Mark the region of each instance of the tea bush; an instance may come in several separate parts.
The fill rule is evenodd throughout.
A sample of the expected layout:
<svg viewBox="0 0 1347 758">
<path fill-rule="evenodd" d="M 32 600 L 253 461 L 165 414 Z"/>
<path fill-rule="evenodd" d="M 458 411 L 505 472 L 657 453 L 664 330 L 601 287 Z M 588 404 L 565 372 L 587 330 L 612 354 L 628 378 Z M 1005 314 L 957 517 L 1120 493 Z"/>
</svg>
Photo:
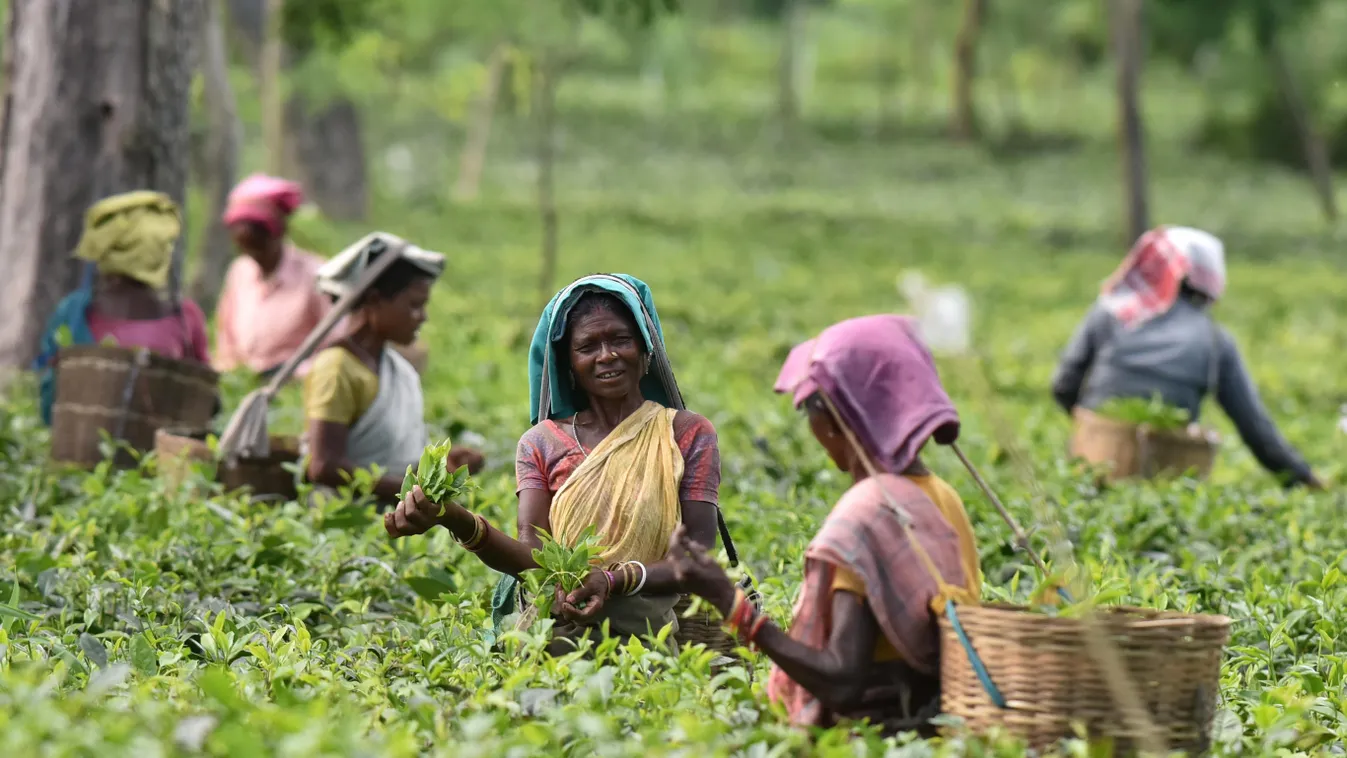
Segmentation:
<svg viewBox="0 0 1347 758">
<path fill-rule="evenodd" d="M 1093 592 L 1114 602 L 1226 614 L 1235 622 L 1222 677 L 1215 750 L 1221 754 L 1330 754 L 1347 734 L 1347 658 L 1337 637 L 1347 628 L 1347 528 L 1340 494 L 1285 491 L 1258 468 L 1215 408 L 1208 411 L 1227 438 L 1213 479 L 1097 488 L 1090 473 L 1064 458 L 1069 423 L 1047 393 L 1056 354 L 1123 251 L 1103 219 L 1116 195 L 1093 152 L 1028 159 L 1014 167 L 1014 187 L 974 154 L 935 144 L 860 149 L 812 144 L 785 180 L 760 174 L 762 155 L 700 159 L 674 145 L 656 166 L 625 176 L 601 134 L 570 142 L 558 175 L 588 165 L 590 181 L 562 188 L 562 276 L 617 269 L 652 285 L 678 378 L 690 405 L 716 423 L 723 452 L 723 512 L 774 620 L 788 621 L 806 544 L 846 485 L 771 383 L 789 347 L 842 317 L 903 309 L 894 282 L 905 267 L 966 287 L 974 302 L 976 359 L 942 358 L 942 375 L 962 412 L 964 447 L 1018 518 L 1068 542 L 1052 559 L 1077 561 Z M 861 726 L 811 735 L 791 728 L 764 697 L 766 658 L 713 672 L 709 653 L 689 648 L 672 657 L 650 643 L 600 644 L 593 659 L 546 657 L 539 634 L 491 635 L 487 601 L 496 576 L 440 533 L 390 542 L 374 515 L 336 500 L 317 508 L 253 504 L 219 492 L 200 474 L 174 487 L 145 470 L 75 474 L 52 469 L 30 391 L 18 391 L 0 406 L 0 581 L 0 753 L 17 756 L 620 755 L 1016 755 L 1017 747 L 958 735 L 942 742 L 883 741 Z M 536 225 L 524 182 L 511 182 L 507 165 L 482 203 L 470 210 L 381 200 L 376 224 L 450 256 L 423 334 L 432 349 L 425 384 L 432 437 L 479 444 L 490 459 L 469 504 L 502 528 L 514 525 L 513 448 L 527 424 L 526 349 L 542 302 L 536 283 Z M 1346 328 L 1328 303 L 1347 287 L 1347 276 L 1326 254 L 1333 244 L 1276 209 L 1304 202 L 1284 179 L 1201 161 L 1156 173 L 1166 219 L 1207 226 L 1228 236 L 1232 285 L 1216 312 L 1236 336 L 1281 427 L 1331 483 L 1340 478 L 1343 444 L 1335 431 Z M 976 527 L 989 597 L 1024 600 L 1039 578 L 1009 545 L 1007 530 L 950 453 L 932 447 L 924 459 L 963 494 Z M 366 230 L 308 220 L 295 231 L 304 245 L 331 251 Z M 291 388 L 273 414 L 274 429 L 298 431 L 298 393 Z M 226 376 L 227 408 L 235 407 L 249 381 Z"/>
</svg>

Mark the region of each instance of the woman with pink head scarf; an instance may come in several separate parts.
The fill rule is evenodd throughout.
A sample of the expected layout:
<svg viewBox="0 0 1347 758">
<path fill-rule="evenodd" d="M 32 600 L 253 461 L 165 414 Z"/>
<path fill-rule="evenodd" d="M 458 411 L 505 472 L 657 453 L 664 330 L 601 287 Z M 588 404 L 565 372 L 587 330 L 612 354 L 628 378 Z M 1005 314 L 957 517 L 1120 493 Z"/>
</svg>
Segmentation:
<svg viewBox="0 0 1347 758">
<path fill-rule="evenodd" d="M 826 727 L 844 720 L 869 719 L 889 733 L 907 730 L 930 732 L 929 722 L 939 709 L 939 635 L 934 609 L 949 599 L 975 604 L 980 596 L 981 577 L 973 534 L 959 494 L 923 465 L 919 454 L 929 439 L 947 445 L 958 439 L 959 417 L 940 382 L 932 358 L 909 318 L 877 314 L 840 322 L 792 350 L 774 387 L 806 413 L 811 432 L 835 464 L 853 480 L 805 552 L 804 584 L 788 631 L 768 620 L 681 526 L 674 536 L 669 551 L 682 592 L 697 594 L 716 606 L 739 641 L 762 650 L 774 663 L 767 694 L 784 705 L 793 724 Z"/>
<path fill-rule="evenodd" d="M 333 303 L 316 289 L 317 272 L 325 259 L 291 245 L 286 235 L 288 220 L 305 199 L 301 187 L 295 182 L 255 173 L 238 184 L 229 196 L 223 218 L 241 255 L 235 260 L 228 271 L 216 315 L 217 339 L 214 364 L 221 372 L 243 367 L 265 376 L 275 371 L 300 347 L 307 334 L 318 325 Z M 333 332 L 333 341 L 342 337 L 346 328 L 339 325 Z M 307 360 L 295 373 L 302 377 L 308 370 Z"/>
</svg>

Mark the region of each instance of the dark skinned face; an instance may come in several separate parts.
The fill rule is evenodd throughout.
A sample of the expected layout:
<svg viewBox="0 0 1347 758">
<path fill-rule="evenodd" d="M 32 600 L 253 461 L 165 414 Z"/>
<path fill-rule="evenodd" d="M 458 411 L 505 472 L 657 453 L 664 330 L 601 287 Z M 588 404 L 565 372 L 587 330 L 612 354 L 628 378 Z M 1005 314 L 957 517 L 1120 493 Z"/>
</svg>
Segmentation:
<svg viewBox="0 0 1347 758">
<path fill-rule="evenodd" d="M 261 266 L 268 271 L 277 263 L 273 237 L 262 225 L 251 222 L 241 221 L 233 224 L 229 227 L 231 238 L 242 253 L 251 257 Z"/>
<path fill-rule="evenodd" d="M 377 292 L 372 292 L 364 307 L 367 323 L 376 335 L 394 344 L 409 345 L 415 341 L 419 329 L 426 320 L 426 309 L 431 293 L 431 280 L 427 278 L 417 278 L 401 291 L 390 297 L 386 297 Z"/>
<path fill-rule="evenodd" d="M 810 409 L 807 414 L 811 431 L 816 439 L 824 448 L 835 465 L 842 471 L 849 471 L 852 463 L 853 457 L 845 438 L 841 433 L 835 422 L 826 411 L 817 411 Z"/>
<path fill-rule="evenodd" d="M 646 370 L 646 358 L 640 334 L 632 319 L 601 308 L 574 320 L 571 326 L 570 364 L 578 386 L 590 397 L 617 400 L 639 394 L 639 383 Z"/>
</svg>

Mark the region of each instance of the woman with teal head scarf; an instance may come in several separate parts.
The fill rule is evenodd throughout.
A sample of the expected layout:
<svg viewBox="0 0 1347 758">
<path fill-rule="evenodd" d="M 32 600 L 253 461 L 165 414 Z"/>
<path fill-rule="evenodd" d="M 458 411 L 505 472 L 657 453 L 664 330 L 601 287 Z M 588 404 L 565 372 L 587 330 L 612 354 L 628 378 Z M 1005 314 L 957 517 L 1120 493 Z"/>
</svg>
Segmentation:
<svg viewBox="0 0 1347 758">
<path fill-rule="evenodd" d="M 541 315 L 529 352 L 531 429 L 522 436 L 517 449 L 518 541 L 489 526 L 485 520 L 449 503 L 443 515 L 416 490 L 385 518 L 385 526 L 393 537 L 422 533 L 439 523 L 489 566 L 505 574 L 496 591 L 492 612 L 498 628 L 518 607 L 517 575 L 535 566 L 530 551 L 541 546 L 540 529 L 569 545 L 588 527 L 595 527 L 604 553 L 579 592 L 592 600 L 581 610 L 562 596 L 554 606 L 562 616 L 553 628 L 555 637 L 573 639 L 606 620 L 614 634 L 636 635 L 678 623 L 672 607 L 679 600 L 672 568 L 665 560 L 672 531 L 681 523 L 707 544 L 715 544 L 718 523 L 719 453 L 715 429 L 708 419 L 685 409 L 664 346 L 664 338 L 650 290 L 642 281 L 626 275 L 597 274 L 580 278 L 555 294 Z"/>
</svg>

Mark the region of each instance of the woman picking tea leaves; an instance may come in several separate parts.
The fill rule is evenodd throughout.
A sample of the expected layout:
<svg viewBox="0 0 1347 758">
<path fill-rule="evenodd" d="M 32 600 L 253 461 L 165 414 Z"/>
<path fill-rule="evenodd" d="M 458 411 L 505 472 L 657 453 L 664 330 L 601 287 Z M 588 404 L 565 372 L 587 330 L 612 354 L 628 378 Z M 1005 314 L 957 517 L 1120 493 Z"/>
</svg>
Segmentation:
<svg viewBox="0 0 1347 758">
<path fill-rule="evenodd" d="M 1112 399 L 1158 397 L 1167 405 L 1186 411 L 1192 421 L 1197 422 L 1203 397 L 1211 393 L 1232 420 L 1241 437 L 1260 464 L 1288 483 L 1322 487 L 1306 462 L 1281 435 L 1265 409 L 1232 336 L 1214 321 L 1208 309 L 1222 296 L 1227 282 L 1223 243 L 1210 233 L 1186 227 L 1160 227 L 1143 235 L 1114 274 L 1104 283 L 1099 298 L 1078 328 L 1064 352 L 1052 384 L 1054 399 L 1070 414 L 1079 408 L 1094 411 Z"/>
<path fill-rule="evenodd" d="M 148 191 L 135 191 L 107 197 L 88 209 L 83 233 L 74 256 L 93 265 L 93 275 L 60 302 L 42 337 L 40 352 L 32 367 L 41 375 L 40 410 L 44 422 L 50 423 L 55 397 L 55 372 L 62 343 L 80 345 L 112 343 L 125 348 L 145 348 L 168 358 L 205 364 L 210 362 L 204 314 L 195 302 L 170 291 L 173 250 L 183 227 L 179 207 L 165 194 Z"/>
<path fill-rule="evenodd" d="M 420 534 L 438 524 L 449 528 L 460 542 L 492 568 L 507 574 L 496 590 L 495 610 L 498 620 L 516 608 L 516 576 L 537 566 L 531 551 L 542 546 L 537 530 L 545 530 L 569 547 L 591 526 L 604 549 L 597 560 L 604 568 L 591 574 L 586 587 L 603 586 L 602 596 L 582 615 L 573 615 L 553 628 L 556 637 L 575 639 L 607 619 L 614 634 L 641 635 L 678 622 L 673 610 L 677 600 L 673 567 L 665 560 L 671 535 L 680 523 L 702 544 L 715 545 L 720 471 L 716 431 L 708 419 L 681 408 L 681 397 L 664 351 L 663 335 L 650 291 L 644 283 L 627 275 L 594 275 L 579 279 L 554 296 L 541 316 L 529 354 L 531 428 L 520 440 L 517 453 L 518 541 L 453 503 L 445 503 L 445 514 L 416 487 L 384 521 L 392 537 Z"/>
<path fill-rule="evenodd" d="M 396 503 L 407 466 L 416 465 L 429 441 L 424 418 L 424 400 L 417 370 L 392 346 L 412 344 L 425 321 L 432 285 L 444 269 L 444 256 L 377 234 L 345 250 L 318 270 L 318 287 L 336 300 L 364 280 L 364 274 L 384 254 L 399 256 L 363 292 L 351 317 L 352 330 L 336 344 L 317 353 L 303 385 L 309 457 L 307 472 L 310 481 L 336 489 L 346 484 L 354 471 L 377 464 L 385 472 L 375 485 L 373 494 L 381 503 Z M 467 464 L 473 471 L 481 466 L 483 457 L 474 450 L 455 447 L 448 452 L 451 470 Z"/>
<path fill-rule="evenodd" d="M 919 454 L 929 438 L 948 445 L 958 438 L 959 419 L 937 376 L 933 361 L 910 320 L 888 314 L 841 321 L 790 352 L 775 389 L 792 395 L 796 407 L 805 410 L 811 432 L 835 464 L 855 482 L 839 500 L 806 550 L 803 587 L 788 631 L 756 610 L 696 538 L 680 528 L 670 551 L 679 590 L 699 595 L 715 605 L 740 640 L 763 651 L 775 664 L 768 683 L 768 696 L 783 703 L 794 724 L 828 727 L 844 720 L 868 719 L 890 733 L 912 729 L 930 734 L 929 720 L 939 711 L 939 635 L 935 614 L 948 599 L 975 604 L 980 597 L 981 577 L 972 529 L 958 494 L 922 464 Z"/>
</svg>

